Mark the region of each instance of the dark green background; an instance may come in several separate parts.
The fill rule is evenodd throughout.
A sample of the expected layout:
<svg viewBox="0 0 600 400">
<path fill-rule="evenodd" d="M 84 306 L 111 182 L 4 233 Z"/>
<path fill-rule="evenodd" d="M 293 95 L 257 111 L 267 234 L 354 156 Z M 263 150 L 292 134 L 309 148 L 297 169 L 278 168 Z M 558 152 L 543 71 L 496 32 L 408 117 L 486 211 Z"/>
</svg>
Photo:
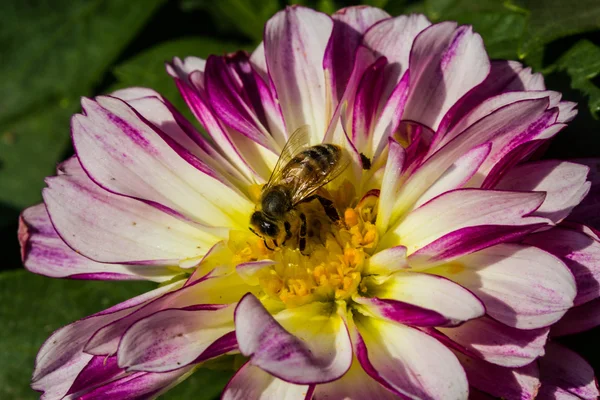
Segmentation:
<svg viewBox="0 0 600 400">
<path fill-rule="evenodd" d="M 0 399 L 34 399 L 36 395 L 28 386 L 36 351 L 47 336 L 58 327 L 152 288 L 149 283 L 68 281 L 38 277 L 24 271 L 21 265 L 16 236 L 18 214 L 23 208 L 39 202 L 44 177 L 53 174 L 56 164 L 72 154 L 69 138 L 69 117 L 79 111 L 79 97 L 105 93 L 126 86 L 148 86 L 162 93 L 183 110 L 183 105 L 171 80 L 164 71 L 164 62 L 175 56 L 220 54 L 240 48 L 251 49 L 260 41 L 264 22 L 287 2 L 280 0 L 79 0 L 2 0 L 0 4 L 0 237 L 2 261 L 0 265 Z M 491 58 L 518 59 L 545 75 L 548 88 L 563 92 L 565 99 L 579 102 L 579 116 L 549 146 L 546 158 L 600 157 L 600 122 L 594 117 L 600 110 L 600 0 L 432 0 L 428 1 L 372 0 L 363 3 L 383 7 L 393 15 L 411 12 L 424 12 L 432 21 L 453 20 L 472 25 L 483 37 Z M 205 369 L 172 391 L 166 398 L 193 398 L 198 400 L 215 398 L 229 377 L 229 372 Z M 597 346 L 600 329 L 562 340 L 587 358 L 596 370 L 600 371 L 600 353 Z M 358 3 L 349 0 L 296 1 L 329 13 L 338 8 Z"/>
</svg>

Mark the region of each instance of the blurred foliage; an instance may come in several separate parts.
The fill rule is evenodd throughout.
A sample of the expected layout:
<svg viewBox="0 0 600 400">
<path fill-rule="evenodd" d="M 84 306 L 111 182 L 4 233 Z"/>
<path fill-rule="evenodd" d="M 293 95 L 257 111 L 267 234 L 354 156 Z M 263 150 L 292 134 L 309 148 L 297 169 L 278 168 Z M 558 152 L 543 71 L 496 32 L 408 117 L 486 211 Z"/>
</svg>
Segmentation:
<svg viewBox="0 0 600 400">
<path fill-rule="evenodd" d="M 72 152 L 69 142 L 69 117 L 79 110 L 79 97 L 111 92 L 118 88 L 137 86 L 151 87 L 165 96 L 190 118 L 171 79 L 164 71 L 164 63 L 175 56 L 184 57 L 190 55 L 205 57 L 241 49 L 250 50 L 261 41 L 265 21 L 287 4 L 301 4 L 328 13 L 359 2 L 340 0 L 182 0 L 177 1 L 157 0 L 5 0 L 0 3 L 0 131 L 0 239 L 6 247 L 4 269 L 20 269 L 15 231 L 17 211 L 39 201 L 44 176 L 53 174 L 56 164 Z M 434 22 L 449 20 L 472 25 L 482 36 L 491 58 L 517 59 L 545 74 L 548 88 L 563 92 L 566 99 L 580 102 L 580 114 L 564 134 L 559 136 L 548 151 L 551 157 L 579 157 L 598 156 L 600 124 L 591 117 L 600 111 L 600 90 L 597 77 L 600 72 L 600 0 L 365 0 L 361 3 L 385 8 L 392 15 L 414 12 L 423 12 Z M 0 273 L 0 360 L 0 398 L 31 399 L 37 396 L 28 386 L 36 351 L 47 336 L 56 328 L 148 289 L 150 284 L 55 280 L 34 276 L 22 270 Z M 187 398 L 214 399 L 231 375 L 230 371 L 214 368 L 200 370 L 164 397 L 172 399 Z"/>
</svg>

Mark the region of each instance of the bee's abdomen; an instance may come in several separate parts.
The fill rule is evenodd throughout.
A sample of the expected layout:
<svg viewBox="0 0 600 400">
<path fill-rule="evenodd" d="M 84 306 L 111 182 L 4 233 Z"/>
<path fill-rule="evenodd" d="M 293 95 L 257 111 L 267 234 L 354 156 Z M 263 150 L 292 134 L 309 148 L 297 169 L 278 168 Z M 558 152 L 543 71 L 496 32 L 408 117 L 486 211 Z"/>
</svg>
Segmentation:
<svg viewBox="0 0 600 400">
<path fill-rule="evenodd" d="M 306 174 L 311 175 L 318 174 L 327 175 L 339 161 L 341 157 L 341 148 L 332 144 L 320 144 L 311 147 L 301 152 L 291 160 L 290 165 L 295 164 L 297 169 L 299 166 Z"/>
</svg>

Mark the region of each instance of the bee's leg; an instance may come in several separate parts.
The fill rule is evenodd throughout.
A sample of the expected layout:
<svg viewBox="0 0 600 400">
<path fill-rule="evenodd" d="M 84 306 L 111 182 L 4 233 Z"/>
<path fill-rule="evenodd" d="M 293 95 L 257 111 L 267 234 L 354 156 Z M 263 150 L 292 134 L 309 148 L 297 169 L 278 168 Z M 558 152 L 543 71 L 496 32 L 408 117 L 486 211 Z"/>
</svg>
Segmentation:
<svg viewBox="0 0 600 400">
<path fill-rule="evenodd" d="M 339 214 L 332 201 L 324 197 L 322 197 L 318 195 L 316 195 L 317 200 L 320 202 L 324 209 L 326 214 L 333 222 L 337 222 L 340 218 Z"/>
<path fill-rule="evenodd" d="M 326 214 L 333 222 L 337 222 L 340 218 L 339 214 L 332 201 L 326 198 L 319 195 L 312 195 L 303 200 L 302 203 L 307 203 L 313 200 L 317 199 L 320 203 L 324 209 Z"/>
<path fill-rule="evenodd" d="M 286 235 L 282 243 L 282 245 L 285 245 L 286 241 L 290 239 L 292 237 L 291 226 L 289 222 L 285 220 L 284 225 Z"/>
<path fill-rule="evenodd" d="M 307 224 L 306 217 L 304 213 L 300 213 L 301 225 L 300 229 L 299 242 L 299 249 L 302 254 L 305 249 L 306 245 Z"/>
</svg>

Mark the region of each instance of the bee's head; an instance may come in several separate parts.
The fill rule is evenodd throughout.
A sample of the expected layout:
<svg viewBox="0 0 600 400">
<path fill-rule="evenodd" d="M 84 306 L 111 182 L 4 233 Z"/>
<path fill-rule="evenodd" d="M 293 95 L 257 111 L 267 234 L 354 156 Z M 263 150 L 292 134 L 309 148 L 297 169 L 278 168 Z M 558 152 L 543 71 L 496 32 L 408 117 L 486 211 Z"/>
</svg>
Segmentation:
<svg viewBox="0 0 600 400">
<path fill-rule="evenodd" d="M 261 237 L 276 238 L 279 234 L 280 230 L 278 224 L 274 221 L 269 220 L 264 213 L 260 211 L 257 211 L 252 214 L 250 224 L 251 225 L 250 230 L 256 234 Z"/>
</svg>

